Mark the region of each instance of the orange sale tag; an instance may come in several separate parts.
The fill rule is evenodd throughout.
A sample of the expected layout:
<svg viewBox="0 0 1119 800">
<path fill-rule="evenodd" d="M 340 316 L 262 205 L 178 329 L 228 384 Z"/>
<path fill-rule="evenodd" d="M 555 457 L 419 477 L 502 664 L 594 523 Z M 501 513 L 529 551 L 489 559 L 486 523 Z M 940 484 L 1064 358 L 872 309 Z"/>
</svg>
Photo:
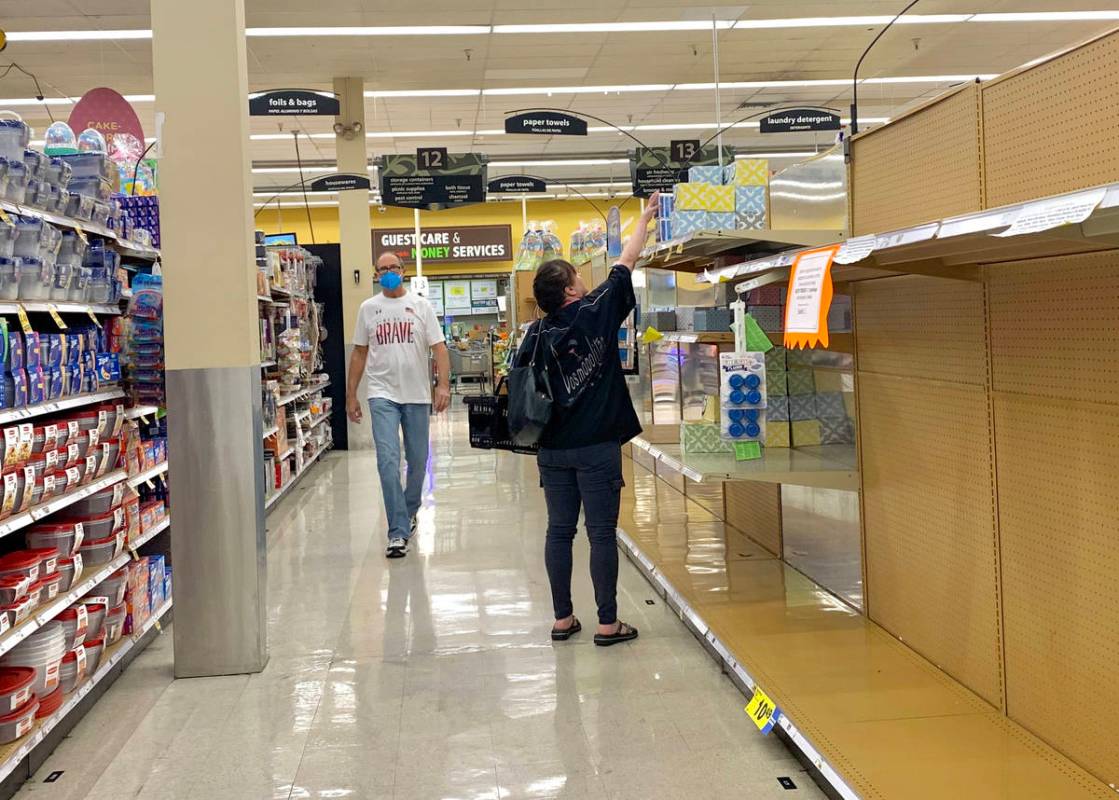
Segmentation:
<svg viewBox="0 0 1119 800">
<path fill-rule="evenodd" d="M 833 260 L 841 245 L 837 244 L 821 248 L 798 253 L 791 269 L 785 313 L 784 344 L 787 348 L 811 348 L 818 344 L 826 348 L 829 344 L 829 334 L 827 324 L 828 313 L 833 296 L 833 288 L 830 271 Z"/>
</svg>

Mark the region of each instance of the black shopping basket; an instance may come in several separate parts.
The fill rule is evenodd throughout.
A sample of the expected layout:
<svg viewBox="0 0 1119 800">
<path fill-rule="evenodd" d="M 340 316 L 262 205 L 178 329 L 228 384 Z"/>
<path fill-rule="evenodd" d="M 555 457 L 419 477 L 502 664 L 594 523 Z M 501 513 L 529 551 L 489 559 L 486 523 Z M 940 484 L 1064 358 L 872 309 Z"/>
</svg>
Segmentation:
<svg viewBox="0 0 1119 800">
<path fill-rule="evenodd" d="M 505 379 L 502 379 L 493 395 L 464 396 L 463 400 L 468 409 L 470 443 L 472 447 L 480 449 L 498 449 L 524 454 L 534 454 L 539 450 L 538 446 L 521 446 L 514 443 L 508 427 L 508 394 L 499 394 Z"/>
</svg>

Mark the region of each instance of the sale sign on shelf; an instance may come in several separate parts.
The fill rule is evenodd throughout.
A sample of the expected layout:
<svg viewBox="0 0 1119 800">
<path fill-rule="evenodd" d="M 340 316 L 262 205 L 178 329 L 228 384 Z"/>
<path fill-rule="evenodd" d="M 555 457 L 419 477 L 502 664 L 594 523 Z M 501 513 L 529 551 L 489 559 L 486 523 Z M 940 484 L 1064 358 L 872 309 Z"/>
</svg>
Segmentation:
<svg viewBox="0 0 1119 800">
<path fill-rule="evenodd" d="M 829 346 L 829 334 L 827 324 L 828 313 L 833 296 L 833 287 L 830 272 L 834 257 L 840 248 L 839 244 L 798 253 L 791 270 L 785 314 L 784 345 L 788 348 L 811 348 L 818 344 L 824 347 Z"/>
</svg>

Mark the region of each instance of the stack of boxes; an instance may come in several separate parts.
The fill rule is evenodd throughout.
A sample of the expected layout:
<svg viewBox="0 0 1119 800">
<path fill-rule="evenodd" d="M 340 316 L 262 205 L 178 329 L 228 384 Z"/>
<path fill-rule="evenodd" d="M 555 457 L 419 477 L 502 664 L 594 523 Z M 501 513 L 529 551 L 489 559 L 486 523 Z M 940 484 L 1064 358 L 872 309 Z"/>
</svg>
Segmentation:
<svg viewBox="0 0 1119 800">
<path fill-rule="evenodd" d="M 746 292 L 743 298 L 747 306 L 746 310 L 754 319 L 762 330 L 768 332 L 779 332 L 783 330 L 783 326 L 787 289 L 785 285 L 772 284 L 767 286 L 757 288 Z"/>
<path fill-rule="evenodd" d="M 770 447 L 798 447 L 833 444 L 855 444 L 853 372 L 846 370 L 813 365 L 814 350 L 788 350 L 776 347 L 767 354 L 767 388 L 769 395 L 766 444 Z"/>
<path fill-rule="evenodd" d="M 148 196 L 120 195 L 118 199 L 124 215 L 128 218 L 133 234 L 133 239 L 140 239 L 136 235 L 137 230 L 146 230 L 150 233 L 151 247 L 160 248 L 160 226 L 159 197 L 154 195 Z"/>
<path fill-rule="evenodd" d="M 126 597 L 128 615 L 125 624 L 125 633 L 131 634 L 137 632 L 171 597 L 171 571 L 162 555 L 154 555 L 141 558 L 128 564 L 128 579 Z"/>
<path fill-rule="evenodd" d="M 744 159 L 725 166 L 694 166 L 689 169 L 689 182 L 676 184 L 673 200 L 667 205 L 671 213 L 671 230 L 664 231 L 658 225 L 658 234 L 662 239 L 677 238 L 706 230 L 763 229 L 768 228 L 768 161 L 761 159 Z M 663 218 L 666 207 L 662 199 L 661 213 Z"/>
</svg>

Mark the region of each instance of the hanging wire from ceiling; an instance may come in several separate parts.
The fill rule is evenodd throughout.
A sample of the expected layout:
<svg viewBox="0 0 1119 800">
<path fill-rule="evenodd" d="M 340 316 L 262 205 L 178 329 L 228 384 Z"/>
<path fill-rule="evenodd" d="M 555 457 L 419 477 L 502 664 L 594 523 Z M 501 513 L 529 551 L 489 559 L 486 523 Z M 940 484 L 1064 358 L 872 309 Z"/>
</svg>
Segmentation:
<svg viewBox="0 0 1119 800">
<path fill-rule="evenodd" d="M 40 85 L 39 80 L 36 75 L 15 62 L 11 62 L 0 71 L 0 80 L 4 79 L 10 74 L 13 69 L 18 71 L 32 80 L 35 85 L 36 95 L 36 99 L 41 102 L 45 101 L 45 96 Z M 52 123 L 56 121 L 55 120 L 48 104 L 44 103 L 43 107 Z"/>
</svg>

